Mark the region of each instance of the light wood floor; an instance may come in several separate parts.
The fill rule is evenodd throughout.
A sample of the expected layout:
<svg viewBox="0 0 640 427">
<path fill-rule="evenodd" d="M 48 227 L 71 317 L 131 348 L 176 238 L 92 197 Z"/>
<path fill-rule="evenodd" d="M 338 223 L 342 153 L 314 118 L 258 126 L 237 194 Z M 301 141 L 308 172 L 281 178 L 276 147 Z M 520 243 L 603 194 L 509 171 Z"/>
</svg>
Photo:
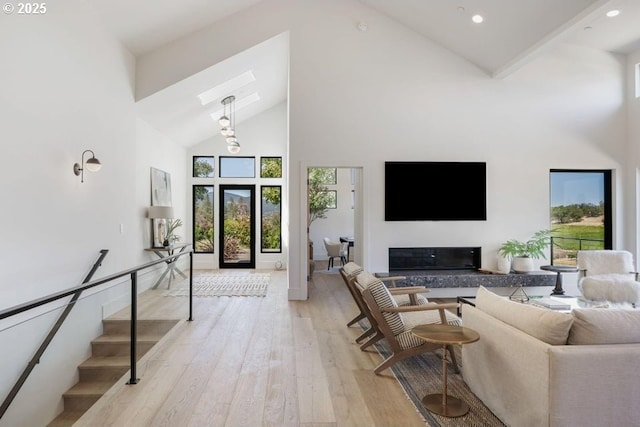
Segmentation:
<svg viewBox="0 0 640 427">
<path fill-rule="evenodd" d="M 272 271 L 267 297 L 194 297 L 194 320 L 181 322 L 142 358 L 138 366 L 139 384 L 126 386 L 129 375 L 116 385 L 74 425 L 78 427 L 123 426 L 193 426 L 327 426 L 421 426 L 425 424 L 389 370 L 375 376 L 373 369 L 381 359 L 375 350 L 361 352 L 353 340 L 361 333 L 358 327 L 347 328 L 346 324 L 358 312 L 337 271 L 332 274 L 316 270 L 308 301 L 287 301 L 286 272 Z M 140 318 L 187 318 L 188 299 L 183 297 L 161 297 L 162 290 L 144 292 L 139 302 Z"/>
</svg>

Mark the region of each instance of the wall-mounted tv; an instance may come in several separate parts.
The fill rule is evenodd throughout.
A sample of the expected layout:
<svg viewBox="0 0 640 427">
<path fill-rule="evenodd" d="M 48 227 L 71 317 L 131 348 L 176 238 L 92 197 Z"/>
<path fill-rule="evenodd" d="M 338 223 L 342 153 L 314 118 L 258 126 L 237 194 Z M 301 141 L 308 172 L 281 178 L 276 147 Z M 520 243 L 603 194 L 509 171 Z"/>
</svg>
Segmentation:
<svg viewBox="0 0 640 427">
<path fill-rule="evenodd" d="M 479 221 L 486 220 L 486 162 L 428 162 L 406 161 L 387 161 L 385 165 L 385 221 Z"/>
</svg>

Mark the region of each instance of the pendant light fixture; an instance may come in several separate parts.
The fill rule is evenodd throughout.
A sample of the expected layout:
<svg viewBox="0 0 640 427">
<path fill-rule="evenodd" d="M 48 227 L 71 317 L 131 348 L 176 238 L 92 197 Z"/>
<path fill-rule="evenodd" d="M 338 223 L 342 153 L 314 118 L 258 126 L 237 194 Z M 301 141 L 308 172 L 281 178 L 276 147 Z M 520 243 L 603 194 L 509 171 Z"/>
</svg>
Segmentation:
<svg viewBox="0 0 640 427">
<path fill-rule="evenodd" d="M 233 154 L 240 152 L 240 145 L 237 141 L 235 133 L 235 96 L 231 95 L 224 98 L 221 102 L 223 106 L 223 114 L 219 119 L 219 123 L 221 127 L 221 133 L 225 138 L 228 145 L 228 151 Z"/>
</svg>

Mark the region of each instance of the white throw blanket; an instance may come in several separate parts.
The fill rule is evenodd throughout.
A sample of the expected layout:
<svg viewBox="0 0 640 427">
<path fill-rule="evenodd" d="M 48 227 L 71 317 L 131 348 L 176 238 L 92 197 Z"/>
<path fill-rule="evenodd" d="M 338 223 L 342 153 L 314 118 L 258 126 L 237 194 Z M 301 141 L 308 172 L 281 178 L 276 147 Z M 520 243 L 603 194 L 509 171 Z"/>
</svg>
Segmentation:
<svg viewBox="0 0 640 427">
<path fill-rule="evenodd" d="M 584 297 L 597 301 L 608 301 L 616 303 L 629 303 L 636 304 L 640 303 L 640 283 L 634 280 L 634 275 L 630 274 L 601 274 L 596 276 L 589 276 L 582 278 L 579 284 Z"/>
</svg>

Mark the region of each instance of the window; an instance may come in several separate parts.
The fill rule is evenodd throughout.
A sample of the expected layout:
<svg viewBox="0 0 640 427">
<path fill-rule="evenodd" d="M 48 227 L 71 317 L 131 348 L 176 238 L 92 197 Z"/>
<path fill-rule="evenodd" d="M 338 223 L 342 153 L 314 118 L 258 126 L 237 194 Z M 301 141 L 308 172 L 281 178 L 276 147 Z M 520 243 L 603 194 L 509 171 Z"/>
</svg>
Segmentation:
<svg viewBox="0 0 640 427">
<path fill-rule="evenodd" d="M 214 156 L 193 156 L 193 172 L 192 176 L 198 178 L 210 178 L 214 177 Z"/>
<path fill-rule="evenodd" d="M 219 174 L 220 178 L 255 178 L 255 157 L 228 157 L 222 156 L 220 159 L 220 165 Z"/>
<path fill-rule="evenodd" d="M 281 253 L 281 186 L 261 186 L 261 252 L 274 253 Z"/>
<path fill-rule="evenodd" d="M 282 157 L 261 157 L 261 167 L 260 178 L 282 178 Z"/>
<path fill-rule="evenodd" d="M 214 253 L 214 211 L 213 207 L 214 187 L 211 185 L 193 185 L 193 243 L 194 253 Z"/>
<path fill-rule="evenodd" d="M 576 265 L 576 255 L 578 250 L 612 249 L 611 170 L 550 170 L 550 219 L 552 232 L 551 259 L 552 265 Z"/>
<path fill-rule="evenodd" d="M 337 168 L 313 168 L 309 168 L 309 177 L 313 178 L 318 184 L 323 185 L 333 185 L 337 184 Z"/>
<path fill-rule="evenodd" d="M 321 195 L 319 196 L 323 199 L 326 200 L 326 208 L 329 209 L 337 209 L 337 191 L 335 190 L 329 190 L 327 191 L 323 191 Z"/>
</svg>

